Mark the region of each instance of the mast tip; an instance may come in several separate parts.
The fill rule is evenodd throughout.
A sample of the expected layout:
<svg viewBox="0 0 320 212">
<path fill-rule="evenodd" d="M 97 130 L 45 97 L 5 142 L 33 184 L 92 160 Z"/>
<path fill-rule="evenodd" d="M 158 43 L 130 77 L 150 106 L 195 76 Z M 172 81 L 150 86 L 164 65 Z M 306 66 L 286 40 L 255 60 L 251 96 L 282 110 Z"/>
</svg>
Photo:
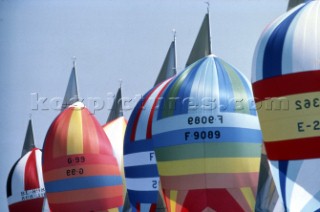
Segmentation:
<svg viewBox="0 0 320 212">
<path fill-rule="evenodd" d="M 72 58 L 73 64 L 74 69 L 75 67 L 76 61 L 76 57 L 74 55 Z"/>
<path fill-rule="evenodd" d="M 174 40 L 175 42 L 176 36 L 176 29 L 173 28 L 172 31 Z"/>
<path fill-rule="evenodd" d="M 211 2 L 207 1 L 203 3 L 207 4 L 207 13 L 209 14 L 210 7 L 210 3 Z"/>
<path fill-rule="evenodd" d="M 122 86 L 122 79 L 119 79 L 120 89 Z"/>
</svg>

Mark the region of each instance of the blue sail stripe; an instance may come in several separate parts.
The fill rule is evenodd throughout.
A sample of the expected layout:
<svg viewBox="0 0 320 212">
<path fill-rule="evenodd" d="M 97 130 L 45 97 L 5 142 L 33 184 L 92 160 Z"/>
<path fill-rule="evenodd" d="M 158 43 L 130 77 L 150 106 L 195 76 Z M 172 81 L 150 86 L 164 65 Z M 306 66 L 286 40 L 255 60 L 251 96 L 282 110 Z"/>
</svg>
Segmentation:
<svg viewBox="0 0 320 212">
<path fill-rule="evenodd" d="M 234 99 L 233 91 L 231 82 L 227 73 L 224 67 L 219 58 L 216 58 L 215 62 L 217 69 L 218 78 L 219 88 L 219 97 L 220 105 L 219 103 L 220 111 L 221 112 L 234 112 L 235 110 L 235 105 L 234 101 L 229 101 Z"/>
<path fill-rule="evenodd" d="M 284 161 L 279 161 L 279 178 L 280 182 L 281 192 L 282 197 L 285 210 L 287 211 L 287 207 L 286 190 L 286 178 L 288 167 L 288 161 L 282 160 Z"/>
<path fill-rule="evenodd" d="M 145 140 L 140 140 L 124 144 L 124 155 L 135 153 L 142 152 L 153 151 L 152 139 L 147 139 Z"/>
<path fill-rule="evenodd" d="M 86 189 L 104 187 L 109 186 L 113 186 L 122 185 L 122 181 L 121 176 L 86 176 L 88 177 L 84 177 L 72 178 L 60 180 L 48 182 L 45 183 L 46 192 L 59 192 L 75 190 Z"/>
<path fill-rule="evenodd" d="M 158 171 L 157 166 L 156 164 L 150 164 L 152 165 L 147 165 L 135 166 L 125 167 L 125 172 L 126 178 L 143 178 L 158 177 L 159 175 Z"/>
<path fill-rule="evenodd" d="M 263 77 L 264 79 L 272 77 L 281 75 L 282 73 L 282 56 L 284 45 L 284 43 L 288 29 L 291 23 L 296 16 L 297 14 L 303 7 L 301 7 L 290 15 L 282 22 L 278 25 L 269 38 L 269 39 L 266 46 L 263 61 Z"/>
<path fill-rule="evenodd" d="M 183 82 L 178 94 L 178 98 L 179 97 L 183 100 L 190 97 L 190 95 L 193 83 L 195 83 L 194 81 L 195 77 L 198 73 L 196 70 L 200 68 L 201 64 L 202 66 L 204 62 L 206 62 L 205 57 L 204 59 L 198 60 L 198 62 L 196 64 L 188 74 L 188 75 Z M 177 110 L 175 114 L 174 115 L 184 114 L 188 114 L 189 104 L 182 104 L 181 106 L 181 110 Z M 183 103 L 181 100 L 180 102 Z"/>
<path fill-rule="evenodd" d="M 156 203 L 158 199 L 158 192 L 160 191 L 138 191 L 127 189 L 129 197 L 130 202 L 134 205 L 136 205 L 136 203 Z"/>
<path fill-rule="evenodd" d="M 200 128 L 194 128 L 177 130 L 158 134 L 154 135 L 154 144 L 153 142 L 155 148 L 162 147 L 177 145 L 184 145 L 194 143 L 201 143 L 206 142 L 204 143 L 219 142 L 233 142 L 256 143 L 261 143 L 262 137 L 261 131 L 259 130 L 244 128 L 222 127 L 204 127 Z M 220 138 L 216 139 L 214 134 L 212 139 L 206 138 L 208 139 L 194 139 L 194 132 L 199 132 L 200 134 L 203 130 L 204 132 L 213 131 L 211 132 L 220 131 Z M 208 134 L 206 132 L 206 137 Z"/>
</svg>

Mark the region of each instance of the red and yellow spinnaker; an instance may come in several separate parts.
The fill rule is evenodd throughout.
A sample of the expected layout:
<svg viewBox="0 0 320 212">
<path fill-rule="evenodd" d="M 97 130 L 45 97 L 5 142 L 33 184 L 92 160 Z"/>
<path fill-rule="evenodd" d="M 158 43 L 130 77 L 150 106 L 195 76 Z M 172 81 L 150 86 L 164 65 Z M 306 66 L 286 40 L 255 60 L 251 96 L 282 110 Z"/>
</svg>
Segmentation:
<svg viewBox="0 0 320 212">
<path fill-rule="evenodd" d="M 113 155 L 111 146 L 108 138 L 100 125 L 91 113 L 86 109 L 82 103 L 76 102 L 58 116 L 54 121 L 48 131 L 43 148 L 43 172 L 45 185 L 50 209 L 54 211 L 83 211 L 116 210 L 123 205 L 123 187 L 119 169 L 116 159 Z"/>
</svg>

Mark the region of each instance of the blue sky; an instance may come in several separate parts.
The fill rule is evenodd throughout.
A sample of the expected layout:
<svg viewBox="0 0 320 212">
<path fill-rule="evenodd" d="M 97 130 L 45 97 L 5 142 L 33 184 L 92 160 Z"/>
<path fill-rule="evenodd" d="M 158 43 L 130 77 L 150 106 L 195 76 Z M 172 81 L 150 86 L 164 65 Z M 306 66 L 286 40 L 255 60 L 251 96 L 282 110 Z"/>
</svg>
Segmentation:
<svg viewBox="0 0 320 212">
<path fill-rule="evenodd" d="M 194 0 L 102 0 L 98 1 L 80 0 L 58 1 L 60 0 L 0 0 L 0 92 L 2 104 L 0 104 L 1 117 L 0 122 L 1 146 L 0 175 L 0 211 L 7 211 L 6 192 L 5 188 L 8 173 L 13 164 L 20 156 L 30 114 L 32 118 L 37 148 L 41 148 L 48 128 L 60 111 L 56 109 L 55 101 L 63 98 L 72 66 L 72 57 L 75 56 L 79 90 L 80 95 L 91 111 L 95 110 L 95 115 L 102 125 L 107 119 L 114 95 L 122 79 L 122 93 L 127 102 L 124 113 L 127 119 L 139 97 L 153 86 L 173 37 L 172 28 L 177 31 L 177 49 L 178 73 L 183 69 L 207 9 L 204 1 Z M 288 0 L 210 0 L 210 15 L 213 53 L 236 67 L 250 79 L 252 58 L 255 46 L 261 33 L 267 24 L 286 11 Z M 42 99 L 48 99 L 44 104 Z"/>
</svg>

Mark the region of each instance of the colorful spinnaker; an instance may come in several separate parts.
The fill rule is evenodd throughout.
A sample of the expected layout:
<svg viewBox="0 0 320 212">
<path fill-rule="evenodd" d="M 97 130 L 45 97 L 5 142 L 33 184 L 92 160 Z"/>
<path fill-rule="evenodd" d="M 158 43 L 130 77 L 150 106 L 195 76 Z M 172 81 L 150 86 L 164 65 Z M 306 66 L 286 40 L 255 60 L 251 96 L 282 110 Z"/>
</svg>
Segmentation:
<svg viewBox="0 0 320 212">
<path fill-rule="evenodd" d="M 42 174 L 41 161 L 41 157 L 42 153 L 38 148 L 34 148 L 25 154 L 15 163 L 10 172 L 8 177 L 7 184 L 7 192 L 8 204 L 10 212 L 31 211 L 42 211 L 43 204 L 45 195 L 45 191 Z"/>
<path fill-rule="evenodd" d="M 123 189 L 121 177 L 118 165 L 116 159 L 113 155 L 112 148 L 107 136 L 98 122 L 85 106 L 80 102 L 76 102 L 65 110 L 54 120 L 49 129 L 43 147 L 43 173 L 49 206 L 52 211 L 92 211 L 111 210 L 118 211 L 117 208 L 122 207 L 123 201 Z"/>
<path fill-rule="evenodd" d="M 258 184 L 258 174 L 259 170 L 262 138 L 258 118 L 253 103 L 252 93 L 250 84 L 240 72 L 218 57 L 211 55 L 197 61 L 189 66 L 170 82 L 159 97 L 161 99 L 152 120 L 152 140 L 156 155 L 158 169 L 168 211 L 201 211 L 205 210 L 222 211 L 254 211 L 256 189 Z"/>
<path fill-rule="evenodd" d="M 125 136 L 124 151 L 124 164 L 125 168 L 126 184 L 130 202 L 134 211 L 156 211 L 157 204 L 161 199 L 161 193 L 159 193 L 160 181 L 156 163 L 157 163 L 152 144 L 152 134 L 151 130 L 152 124 L 152 118 L 158 103 L 158 97 L 171 79 L 169 79 L 159 84 L 152 89 L 138 102 L 129 119 Z"/>
<path fill-rule="evenodd" d="M 253 61 L 253 88 L 266 151 L 271 165 L 271 171 L 279 194 L 284 204 L 285 210 L 292 211 L 314 211 L 320 208 L 320 171 L 316 167 L 320 167 L 320 142 L 320 118 L 319 114 L 320 100 L 319 96 L 320 92 L 319 82 L 320 78 L 320 65 L 319 61 L 320 49 L 320 39 L 318 35 L 320 30 L 320 1 L 308 1 L 307 3 L 299 5 L 278 18 L 264 30 L 257 45 Z"/>
<path fill-rule="evenodd" d="M 126 128 L 127 122 L 123 115 L 122 105 L 122 101 L 121 88 L 118 89 L 118 90 L 109 115 L 107 121 L 105 125 L 103 125 L 103 128 L 108 137 L 113 149 L 113 151 L 119 165 L 120 169 L 122 169 L 121 166 L 123 166 L 123 146 L 124 136 Z"/>
<path fill-rule="evenodd" d="M 69 106 L 78 101 L 79 101 L 78 89 L 77 84 L 76 72 L 75 65 L 75 60 L 73 63 L 73 67 L 70 75 L 69 80 L 65 94 L 61 108 L 61 112 L 67 108 Z"/>
<path fill-rule="evenodd" d="M 123 148 L 124 136 L 127 124 L 127 121 L 123 115 L 122 104 L 121 86 L 118 90 L 116 95 L 111 109 L 106 123 L 107 124 L 103 125 L 103 129 L 108 137 L 113 149 L 113 152 L 117 160 L 120 170 L 124 187 L 123 186 L 124 197 L 126 197 L 124 200 L 124 206 L 123 210 L 128 210 L 129 207 L 130 209 L 130 204 L 126 196 L 125 178 L 124 176 L 123 153 Z"/>
<path fill-rule="evenodd" d="M 176 51 L 175 44 L 176 40 L 174 34 L 174 39 L 171 44 L 154 86 L 150 91 L 145 94 L 135 107 L 129 119 L 128 125 L 125 136 L 124 149 L 124 158 L 125 172 L 128 194 L 133 211 L 165 211 L 165 206 L 163 198 L 161 186 L 159 180 L 159 175 L 157 170 L 155 154 L 153 149 L 152 142 L 151 126 L 152 124 L 151 120 L 158 102 L 157 98 L 161 93 L 164 88 L 176 73 Z"/>
</svg>

